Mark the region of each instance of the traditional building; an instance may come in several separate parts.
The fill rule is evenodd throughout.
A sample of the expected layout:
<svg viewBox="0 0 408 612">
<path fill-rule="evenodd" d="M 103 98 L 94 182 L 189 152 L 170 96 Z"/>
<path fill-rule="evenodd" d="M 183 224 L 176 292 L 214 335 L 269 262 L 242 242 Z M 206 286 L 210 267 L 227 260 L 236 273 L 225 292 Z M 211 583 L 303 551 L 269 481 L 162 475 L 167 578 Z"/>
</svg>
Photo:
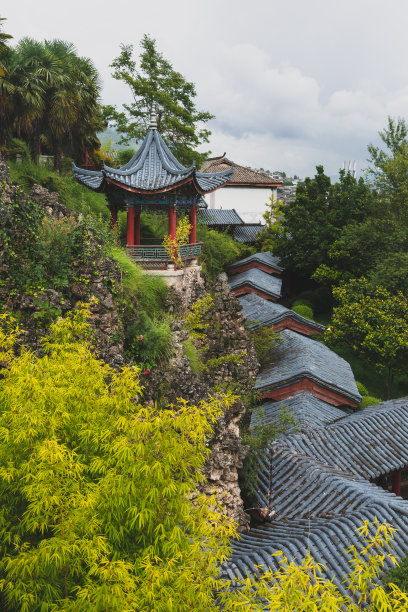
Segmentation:
<svg viewBox="0 0 408 612">
<path fill-rule="evenodd" d="M 140 265 L 149 269 L 165 269 L 173 264 L 164 246 L 143 244 L 143 238 L 140 234 L 140 214 L 143 209 L 168 212 L 168 233 L 171 238 L 175 238 L 177 226 L 177 215 L 189 215 L 191 230 L 189 244 L 182 247 L 180 255 L 184 263 L 190 263 L 199 258 L 202 244 L 196 240 L 196 216 L 198 207 L 203 195 L 211 193 L 226 183 L 232 175 L 233 169 L 229 167 L 219 172 L 207 173 L 197 172 L 195 164 L 187 168 L 178 162 L 158 132 L 155 115 L 153 111 L 145 140 L 130 161 L 119 169 L 112 168 L 104 164 L 101 171 L 91 171 L 73 165 L 73 174 L 78 181 L 91 189 L 105 194 L 111 214 L 112 225 L 116 225 L 118 211 L 127 210 L 127 249 L 130 256 Z"/>
<path fill-rule="evenodd" d="M 242 536 L 233 545 L 233 554 L 223 567 L 224 576 L 234 580 L 257 574 L 259 566 L 271 567 L 274 571 L 279 569 L 280 559 L 273 554 L 277 549 L 290 559 L 302 560 L 308 553 L 320 564 L 323 577 L 333 581 L 346 596 L 348 587 L 344 583 L 344 576 L 353 569 L 352 556 L 343 554 L 353 544 L 358 550 L 363 544 L 358 530 L 364 521 L 368 521 L 371 534 L 376 531 L 375 521 L 392 524 L 397 530 L 394 553 L 400 560 L 408 551 L 408 486 L 407 479 L 408 454 L 406 442 L 408 434 L 408 398 L 402 398 L 373 406 L 325 425 L 321 422 L 322 407 L 307 414 L 317 416 L 314 429 L 280 438 L 258 454 L 257 481 L 254 503 L 264 510 L 270 522 Z M 379 486 L 385 475 L 389 480 L 389 489 Z M 385 571 L 392 567 L 392 561 L 385 555 Z"/>
<path fill-rule="evenodd" d="M 249 327 L 256 330 L 260 327 L 273 327 L 274 331 L 280 331 L 284 329 L 290 329 L 304 335 L 309 336 L 315 333 L 322 334 L 325 330 L 325 326 L 310 320 L 289 309 L 278 303 L 263 299 L 254 293 L 238 297 L 243 309 L 243 313 Z"/>
<path fill-rule="evenodd" d="M 283 268 L 280 263 L 280 259 L 269 252 L 260 252 L 235 262 L 228 267 L 228 274 L 231 275 L 246 271 L 250 269 L 257 268 L 269 274 L 278 275 L 282 275 Z"/>
<path fill-rule="evenodd" d="M 288 329 L 281 331 L 281 341 L 273 350 L 270 363 L 262 369 L 257 378 L 254 388 L 260 395 L 262 399 L 282 400 L 302 391 L 308 391 L 317 398 L 336 406 L 349 406 L 356 409 L 361 400 L 350 365 L 342 358 L 321 343 Z"/>
<path fill-rule="evenodd" d="M 247 224 L 260 224 L 261 220 L 271 196 L 277 201 L 277 188 L 283 186 L 282 182 L 265 173 L 243 166 L 234 163 L 228 159 L 225 154 L 221 156 L 207 159 L 202 165 L 201 170 L 208 173 L 232 170 L 232 175 L 228 183 L 216 194 L 211 194 L 206 200 L 209 205 L 209 209 L 222 208 L 230 209 L 234 208 Z"/>
<path fill-rule="evenodd" d="M 230 276 L 228 280 L 232 292 L 237 296 L 245 295 L 253 293 L 264 299 L 274 301 L 278 300 L 281 296 L 282 280 L 279 278 L 266 273 L 259 269 L 253 268 L 237 274 Z"/>
</svg>

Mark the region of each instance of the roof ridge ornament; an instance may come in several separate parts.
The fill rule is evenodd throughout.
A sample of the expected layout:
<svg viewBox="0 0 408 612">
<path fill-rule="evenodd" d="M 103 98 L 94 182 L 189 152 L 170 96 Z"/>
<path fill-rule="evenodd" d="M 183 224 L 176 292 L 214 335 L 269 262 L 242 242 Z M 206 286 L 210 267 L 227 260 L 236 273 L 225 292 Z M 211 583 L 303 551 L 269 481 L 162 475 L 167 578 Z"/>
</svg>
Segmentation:
<svg viewBox="0 0 408 612">
<path fill-rule="evenodd" d="M 157 129 L 157 118 L 156 109 L 154 105 L 152 105 L 150 113 L 150 122 L 148 128 L 151 129 Z"/>
</svg>

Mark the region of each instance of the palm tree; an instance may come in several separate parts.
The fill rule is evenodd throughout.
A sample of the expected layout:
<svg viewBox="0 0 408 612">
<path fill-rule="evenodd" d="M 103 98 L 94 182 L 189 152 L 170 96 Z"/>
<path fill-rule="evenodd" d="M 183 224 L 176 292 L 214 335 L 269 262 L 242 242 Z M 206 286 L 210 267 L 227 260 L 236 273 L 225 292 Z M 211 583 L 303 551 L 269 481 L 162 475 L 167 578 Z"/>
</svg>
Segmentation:
<svg viewBox="0 0 408 612">
<path fill-rule="evenodd" d="M 99 96 L 101 87 L 97 71 L 90 59 L 78 57 L 74 47 L 70 44 L 63 41 L 55 40 L 44 44 L 57 59 L 63 68 L 64 80 L 57 88 L 50 89 L 47 96 L 47 124 L 43 126 L 54 155 L 54 168 L 60 171 L 61 153 L 77 156 L 78 150 L 82 152 L 91 141 L 96 142 L 96 132 L 100 127 L 100 115 Z"/>
<path fill-rule="evenodd" d="M 5 77 L 5 69 L 3 63 L 2 65 L 1 57 L 8 48 L 6 41 L 12 39 L 12 35 L 3 32 L 2 29 L 2 25 L 4 25 L 0 23 L 0 78 Z M 0 22 L 7 20 L 4 18 L 0 18 Z"/>
</svg>

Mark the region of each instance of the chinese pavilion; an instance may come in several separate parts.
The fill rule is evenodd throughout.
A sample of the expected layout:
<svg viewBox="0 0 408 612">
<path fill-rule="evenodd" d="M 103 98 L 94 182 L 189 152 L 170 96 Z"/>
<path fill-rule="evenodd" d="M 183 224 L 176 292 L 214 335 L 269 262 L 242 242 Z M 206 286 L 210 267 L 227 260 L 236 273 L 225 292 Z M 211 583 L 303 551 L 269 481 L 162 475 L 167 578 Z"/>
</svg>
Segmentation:
<svg viewBox="0 0 408 612">
<path fill-rule="evenodd" d="M 185 264 L 190 264 L 200 257 L 202 243 L 196 241 L 196 218 L 197 208 L 203 195 L 214 191 L 225 184 L 232 176 L 232 169 L 214 173 L 196 172 L 195 162 L 191 167 L 186 168 L 175 158 L 157 130 L 156 115 L 152 112 L 146 137 L 142 144 L 130 161 L 119 169 L 112 168 L 104 164 L 101 171 L 93 171 L 81 168 L 73 164 L 73 172 L 76 180 L 95 191 L 105 193 L 110 211 L 112 227 L 116 224 L 118 211 L 127 210 L 127 250 L 129 255 L 140 265 L 147 269 L 166 269 L 172 261 L 163 245 L 142 244 L 140 232 L 140 216 L 142 208 L 155 211 L 164 210 L 168 212 L 168 231 L 170 238 L 176 239 L 177 215 L 189 214 L 191 228 L 189 244 L 181 247 L 180 256 Z"/>
</svg>

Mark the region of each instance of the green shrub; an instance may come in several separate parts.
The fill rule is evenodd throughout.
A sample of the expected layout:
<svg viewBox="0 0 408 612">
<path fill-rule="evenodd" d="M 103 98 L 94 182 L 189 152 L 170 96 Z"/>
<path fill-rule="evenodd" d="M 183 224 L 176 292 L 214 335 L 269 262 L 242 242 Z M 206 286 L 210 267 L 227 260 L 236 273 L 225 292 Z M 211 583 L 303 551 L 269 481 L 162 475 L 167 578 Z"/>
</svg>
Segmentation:
<svg viewBox="0 0 408 612">
<path fill-rule="evenodd" d="M 262 365 L 270 361 L 272 349 L 280 342 L 280 334 L 274 331 L 272 327 L 261 327 L 255 330 L 250 330 L 250 334 L 252 338 L 257 355 L 259 361 Z"/>
<path fill-rule="evenodd" d="M 314 316 L 313 311 L 310 307 L 304 304 L 301 304 L 293 306 L 292 310 L 301 316 L 312 321 L 314 320 Z"/>
<path fill-rule="evenodd" d="M 298 297 L 297 302 L 304 303 L 310 306 L 315 314 L 323 314 L 328 312 L 331 308 L 332 300 L 331 289 L 325 286 L 321 286 L 316 289 L 302 292 Z"/>
<path fill-rule="evenodd" d="M 151 319 L 146 312 L 140 312 L 138 320 L 125 327 L 125 350 L 127 358 L 143 365 L 143 367 L 150 368 L 156 366 L 161 362 L 166 361 L 170 358 L 172 351 L 171 334 L 170 323 L 168 318 L 161 320 Z"/>
<path fill-rule="evenodd" d="M 392 568 L 383 579 L 383 584 L 388 585 L 391 583 L 397 586 L 406 593 L 408 593 L 408 556 L 404 556 L 402 560 L 399 561 L 399 565 Z"/>
<path fill-rule="evenodd" d="M 359 408 L 362 409 L 375 404 L 381 403 L 382 400 L 372 396 L 366 395 L 365 397 L 364 395 L 359 405 Z"/>
<path fill-rule="evenodd" d="M 138 301 L 140 309 L 147 313 L 153 318 L 163 312 L 164 304 L 168 289 L 164 279 L 158 276 L 149 275 L 144 273 L 140 267 L 136 265 L 130 257 L 126 253 L 125 249 L 118 247 L 111 247 L 109 253 L 116 262 L 123 273 L 122 284 L 124 294 L 136 299 Z"/>
<path fill-rule="evenodd" d="M 304 305 L 308 307 L 312 310 L 313 310 L 313 307 L 312 302 L 306 299 L 299 299 L 292 303 L 292 309 L 297 306 Z"/>
<path fill-rule="evenodd" d="M 365 396 L 369 396 L 369 392 L 365 385 L 358 381 L 356 381 L 356 384 L 359 392 L 363 397 Z"/>
<path fill-rule="evenodd" d="M 203 274 L 210 280 L 214 280 L 231 263 L 239 259 L 246 257 L 254 252 L 253 248 L 234 241 L 229 234 L 209 229 L 204 225 L 199 224 L 197 228 L 197 240 L 204 243 L 202 248 L 201 261 L 203 268 Z"/>
<path fill-rule="evenodd" d="M 196 347 L 190 337 L 183 342 L 185 351 L 185 354 L 189 361 L 192 372 L 197 375 L 201 373 L 204 369 L 204 365 L 201 359 L 200 351 Z"/>
</svg>

